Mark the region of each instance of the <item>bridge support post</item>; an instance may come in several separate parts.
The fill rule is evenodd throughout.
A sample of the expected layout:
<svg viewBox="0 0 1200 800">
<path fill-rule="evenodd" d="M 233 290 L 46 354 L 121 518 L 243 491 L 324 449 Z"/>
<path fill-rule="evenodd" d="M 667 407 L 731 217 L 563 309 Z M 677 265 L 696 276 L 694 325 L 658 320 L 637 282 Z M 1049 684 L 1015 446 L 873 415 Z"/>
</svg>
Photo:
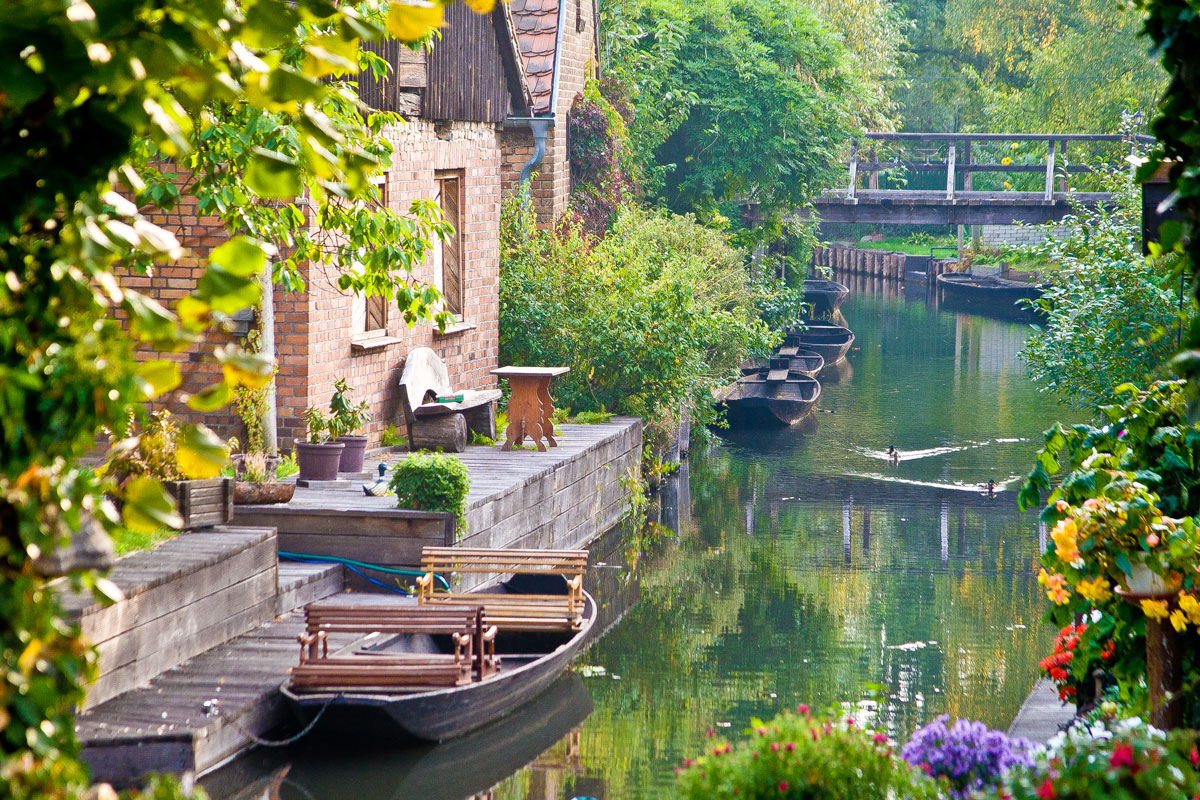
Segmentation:
<svg viewBox="0 0 1200 800">
<path fill-rule="evenodd" d="M 951 142 L 948 147 L 947 168 L 947 178 L 946 199 L 953 201 L 955 196 L 955 186 L 956 182 L 955 173 L 955 168 L 956 148 L 955 143 Z"/>
<path fill-rule="evenodd" d="M 1046 166 L 1044 197 L 1045 202 L 1053 202 L 1054 184 L 1055 152 L 1055 140 L 1051 139 L 1048 142 L 1048 152 Z"/>
</svg>

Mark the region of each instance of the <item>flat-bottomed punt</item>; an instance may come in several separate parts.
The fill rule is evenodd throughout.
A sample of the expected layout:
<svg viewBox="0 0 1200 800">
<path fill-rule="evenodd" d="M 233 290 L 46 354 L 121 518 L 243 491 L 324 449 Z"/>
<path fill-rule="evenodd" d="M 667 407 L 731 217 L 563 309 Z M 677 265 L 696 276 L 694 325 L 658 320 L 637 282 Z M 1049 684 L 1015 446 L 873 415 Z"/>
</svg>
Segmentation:
<svg viewBox="0 0 1200 800">
<path fill-rule="evenodd" d="M 301 662 L 282 691 L 302 719 L 309 720 L 323 712 L 322 727 L 377 736 L 390 731 L 424 741 L 440 741 L 464 735 L 506 715 L 538 695 L 566 670 L 586 641 L 596 618 L 596 601 L 580 587 L 586 551 L 470 550 L 455 548 L 425 548 L 426 580 L 418 582 L 421 605 L 402 598 L 380 595 L 344 595 L 307 606 L 308 632 L 302 639 Z M 480 593 L 432 593 L 434 574 L 485 572 L 512 574 L 510 579 Z M 330 636 L 353 635 L 351 642 L 327 653 Z"/>
<path fill-rule="evenodd" d="M 854 334 L 849 328 L 834 323 L 811 320 L 805 323 L 804 330 L 795 329 L 789 333 L 785 344 L 795 346 L 812 351 L 822 356 L 827 366 L 834 365 L 845 357 L 854 341 Z"/>
<path fill-rule="evenodd" d="M 807 416 L 818 403 L 821 392 L 820 384 L 814 379 L 804 376 L 791 376 L 781 379 L 778 373 L 773 375 L 771 370 L 766 370 L 753 376 L 743 377 L 718 395 L 716 406 L 724 409 L 728 423 L 732 428 L 753 427 L 780 427 L 792 425 Z"/>
<path fill-rule="evenodd" d="M 811 307 L 811 317 L 820 318 L 829 316 L 836 312 L 849 293 L 848 287 L 836 281 L 823 279 L 808 279 L 803 281 L 804 299 Z"/>
<path fill-rule="evenodd" d="M 777 351 L 776 356 L 788 358 L 788 373 L 798 376 L 815 378 L 825 366 L 825 361 L 821 356 L 813 351 L 784 346 Z M 768 359 L 750 359 L 740 366 L 741 374 L 745 376 L 755 375 L 768 367 Z"/>
<path fill-rule="evenodd" d="M 1011 305 L 1021 300 L 1033 300 L 1040 299 L 1044 292 L 1040 286 L 991 276 L 980 276 L 956 273 L 945 273 L 937 276 L 937 285 L 943 296 L 958 298 L 968 301 L 980 301 L 995 304 Z"/>
</svg>

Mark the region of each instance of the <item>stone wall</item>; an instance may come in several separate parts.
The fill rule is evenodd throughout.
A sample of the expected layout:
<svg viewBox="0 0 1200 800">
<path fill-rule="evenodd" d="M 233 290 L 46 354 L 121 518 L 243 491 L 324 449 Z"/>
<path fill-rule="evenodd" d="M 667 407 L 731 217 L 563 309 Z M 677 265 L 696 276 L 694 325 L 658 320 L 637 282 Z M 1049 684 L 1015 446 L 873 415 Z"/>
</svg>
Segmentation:
<svg viewBox="0 0 1200 800">
<path fill-rule="evenodd" d="M 980 225 L 980 240 L 987 247 L 1032 247 L 1040 244 L 1045 240 L 1046 235 L 1043 229 L 1039 227 L 1020 225 Z M 1054 230 L 1054 236 L 1059 237 L 1065 234 L 1065 229 L 1057 226 Z"/>
</svg>

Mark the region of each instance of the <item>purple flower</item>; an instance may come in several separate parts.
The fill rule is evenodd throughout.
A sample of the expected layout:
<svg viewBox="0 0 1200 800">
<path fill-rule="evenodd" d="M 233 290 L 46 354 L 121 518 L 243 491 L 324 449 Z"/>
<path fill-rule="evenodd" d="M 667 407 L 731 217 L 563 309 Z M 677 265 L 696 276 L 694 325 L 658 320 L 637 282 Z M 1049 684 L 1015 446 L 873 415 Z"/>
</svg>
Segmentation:
<svg viewBox="0 0 1200 800">
<path fill-rule="evenodd" d="M 1009 736 L 1001 731 L 988 729 L 982 722 L 958 719 L 951 728 L 947 726 L 949 716 L 943 715 L 916 731 L 902 749 L 901 755 L 910 765 L 919 765 L 935 778 L 945 777 L 949 784 L 951 797 L 964 800 L 974 791 L 997 786 L 1005 773 L 1014 766 L 1032 766 L 1034 745 L 1027 739 Z"/>
</svg>

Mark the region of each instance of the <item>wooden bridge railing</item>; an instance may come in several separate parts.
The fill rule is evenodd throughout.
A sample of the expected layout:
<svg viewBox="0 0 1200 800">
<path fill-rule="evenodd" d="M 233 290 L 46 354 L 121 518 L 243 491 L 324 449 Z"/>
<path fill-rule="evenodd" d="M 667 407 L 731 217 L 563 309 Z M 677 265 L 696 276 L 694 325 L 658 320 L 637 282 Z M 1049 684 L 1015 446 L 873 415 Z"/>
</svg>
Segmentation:
<svg viewBox="0 0 1200 800">
<path fill-rule="evenodd" d="M 1102 142 L 1146 143 L 1154 142 L 1153 137 L 1142 135 L 1131 136 L 1120 134 L 1008 134 L 986 133 L 893 133 L 869 132 L 862 137 L 867 141 L 948 143 L 945 161 L 916 161 L 901 162 L 898 158 L 887 161 L 879 161 L 873 148 L 868 151 L 868 160 L 860 161 L 860 142 L 853 141 L 850 152 L 848 198 L 853 199 L 857 197 L 860 171 L 867 173 L 868 189 L 878 190 L 878 173 L 898 169 L 919 172 L 946 172 L 945 199 L 954 201 L 957 191 L 957 175 L 963 174 L 963 192 L 971 192 L 973 173 L 1003 172 L 1010 173 L 1044 172 L 1043 201 L 1053 202 L 1056 174 L 1059 179 L 1059 191 L 1068 191 L 1067 178 L 1068 174 L 1094 171 L 1089 165 L 1065 163 L 1069 143 Z M 1045 142 L 1047 155 L 1044 164 L 1007 164 L 992 162 L 978 162 L 973 159 L 972 142 Z M 1063 163 L 1057 163 L 1061 155 Z"/>
</svg>

